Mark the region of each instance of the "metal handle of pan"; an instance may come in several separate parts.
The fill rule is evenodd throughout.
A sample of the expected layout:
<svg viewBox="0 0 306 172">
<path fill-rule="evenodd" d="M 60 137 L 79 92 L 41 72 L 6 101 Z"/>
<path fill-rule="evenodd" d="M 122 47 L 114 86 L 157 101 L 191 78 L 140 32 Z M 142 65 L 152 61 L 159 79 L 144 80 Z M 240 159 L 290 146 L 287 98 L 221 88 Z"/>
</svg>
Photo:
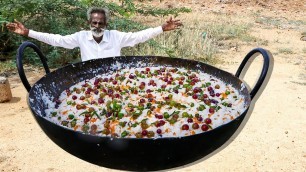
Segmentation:
<svg viewBox="0 0 306 172">
<path fill-rule="evenodd" d="M 50 73 L 50 71 L 46 61 L 48 60 L 46 58 L 41 51 L 34 43 L 27 41 L 25 42 L 23 42 L 19 47 L 17 51 L 16 60 L 17 67 L 19 75 L 24 86 L 27 90 L 29 92 L 31 88 L 31 87 L 25 74 L 23 65 L 22 61 L 25 48 L 29 47 L 33 49 L 40 58 L 45 70 L 46 74 Z"/>
<path fill-rule="evenodd" d="M 251 57 L 256 54 L 259 53 L 263 56 L 264 60 L 263 67 L 261 71 L 261 73 L 253 89 L 251 90 L 250 95 L 251 99 L 253 99 L 256 94 L 259 90 L 265 79 L 267 75 L 270 63 L 270 58 L 269 54 L 265 49 L 261 48 L 256 48 L 252 50 L 247 54 L 242 62 L 239 67 L 235 75 L 238 79 L 243 69 L 245 68 L 246 64 Z"/>
</svg>

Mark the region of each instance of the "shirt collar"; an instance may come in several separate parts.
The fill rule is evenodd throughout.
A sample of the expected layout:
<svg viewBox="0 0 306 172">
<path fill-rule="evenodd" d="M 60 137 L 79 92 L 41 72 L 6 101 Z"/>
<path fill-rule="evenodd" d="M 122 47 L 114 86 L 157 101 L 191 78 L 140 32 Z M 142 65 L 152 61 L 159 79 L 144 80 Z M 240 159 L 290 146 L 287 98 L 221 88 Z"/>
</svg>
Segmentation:
<svg viewBox="0 0 306 172">
<path fill-rule="evenodd" d="M 101 43 L 102 42 L 109 42 L 109 37 L 108 30 L 105 30 L 103 36 Z M 94 40 L 93 36 L 91 31 L 88 31 L 87 38 L 89 40 Z"/>
</svg>

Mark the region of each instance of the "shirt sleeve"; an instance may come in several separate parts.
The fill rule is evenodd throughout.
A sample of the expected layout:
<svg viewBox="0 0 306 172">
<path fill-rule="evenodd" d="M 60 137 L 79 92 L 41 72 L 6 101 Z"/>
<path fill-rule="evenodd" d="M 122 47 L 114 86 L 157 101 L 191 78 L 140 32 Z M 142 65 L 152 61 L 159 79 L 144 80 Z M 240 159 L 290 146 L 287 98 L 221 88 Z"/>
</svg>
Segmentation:
<svg viewBox="0 0 306 172">
<path fill-rule="evenodd" d="M 77 33 L 76 33 L 69 35 L 64 36 L 57 34 L 52 34 L 39 32 L 31 30 L 29 30 L 29 32 L 28 36 L 31 38 L 33 38 L 40 41 L 53 46 L 64 47 L 62 48 L 72 49 L 79 46 Z"/>
<path fill-rule="evenodd" d="M 119 32 L 120 34 L 119 38 L 120 42 L 120 46 L 123 47 L 133 46 L 139 43 L 145 42 L 146 41 L 162 33 L 163 31 L 161 26 L 154 28 L 149 28 L 141 31 L 135 32 L 130 32 L 126 33 L 122 32 Z"/>
</svg>

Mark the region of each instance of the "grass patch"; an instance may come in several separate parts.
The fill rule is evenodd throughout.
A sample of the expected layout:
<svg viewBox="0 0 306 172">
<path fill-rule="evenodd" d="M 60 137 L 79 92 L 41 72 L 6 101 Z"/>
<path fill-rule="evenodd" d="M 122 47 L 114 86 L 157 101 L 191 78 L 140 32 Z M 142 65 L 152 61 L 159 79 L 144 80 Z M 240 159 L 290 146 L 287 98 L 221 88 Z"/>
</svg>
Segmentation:
<svg viewBox="0 0 306 172">
<path fill-rule="evenodd" d="M 279 48 L 278 51 L 279 53 L 286 54 L 293 54 L 294 52 L 289 48 Z"/>
<path fill-rule="evenodd" d="M 8 71 L 14 70 L 16 69 L 16 65 L 15 61 L 11 60 L 6 60 L 8 61 L 1 61 L 0 66 L 0 74 L 5 72 Z"/>
<path fill-rule="evenodd" d="M 184 26 L 179 30 L 164 33 L 155 38 L 154 41 L 149 41 L 145 43 L 137 45 L 136 47 L 123 49 L 122 54 L 127 55 L 155 55 L 162 56 L 179 57 L 196 60 L 212 64 L 218 63 L 218 53 L 220 49 L 230 49 L 233 43 L 234 42 L 238 44 L 245 42 L 250 43 L 259 43 L 268 44 L 263 40 L 251 36 L 249 33 L 253 25 L 252 24 L 240 21 L 238 16 L 232 18 L 224 14 L 214 14 L 212 13 L 203 15 L 203 14 L 192 13 L 177 17 L 183 21 Z M 157 26 L 167 20 L 167 18 L 162 18 L 157 21 L 150 18 L 137 17 L 133 20 L 153 26 Z"/>
<path fill-rule="evenodd" d="M 256 19 L 255 20 L 256 23 L 259 23 L 264 25 L 268 27 L 266 28 L 276 27 L 274 28 L 284 29 L 288 28 L 295 29 L 301 29 L 305 24 L 306 26 L 306 22 L 301 20 L 288 20 L 284 18 L 278 18 L 265 16 L 255 15 Z"/>
</svg>

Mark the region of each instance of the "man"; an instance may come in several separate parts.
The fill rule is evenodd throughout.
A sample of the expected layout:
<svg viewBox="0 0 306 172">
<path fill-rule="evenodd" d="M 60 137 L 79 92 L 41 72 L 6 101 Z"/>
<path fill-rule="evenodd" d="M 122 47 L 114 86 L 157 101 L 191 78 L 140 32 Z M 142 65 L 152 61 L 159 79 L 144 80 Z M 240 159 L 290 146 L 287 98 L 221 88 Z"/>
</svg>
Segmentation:
<svg viewBox="0 0 306 172">
<path fill-rule="evenodd" d="M 144 42 L 151 38 L 155 37 L 165 31 L 170 31 L 179 28 L 183 24 L 178 20 L 174 20 L 173 21 L 171 17 L 166 23 L 161 26 L 153 28 L 146 29 L 141 31 L 132 33 L 132 32 L 127 33 L 114 30 L 105 30 L 108 24 L 109 14 L 108 10 L 104 8 L 90 8 L 87 12 L 88 23 L 90 27 L 90 31 L 83 31 L 77 32 L 73 34 L 64 36 L 56 34 L 52 34 L 39 32 L 34 31 L 27 28 L 21 23 L 17 21 L 10 23 L 6 25 L 9 30 L 15 33 L 33 38 L 53 46 L 57 46 L 65 48 L 72 49 L 76 47 L 80 47 L 82 61 L 93 59 L 109 57 L 116 56 L 120 56 L 121 48 L 135 45 L 139 43 Z"/>
</svg>

